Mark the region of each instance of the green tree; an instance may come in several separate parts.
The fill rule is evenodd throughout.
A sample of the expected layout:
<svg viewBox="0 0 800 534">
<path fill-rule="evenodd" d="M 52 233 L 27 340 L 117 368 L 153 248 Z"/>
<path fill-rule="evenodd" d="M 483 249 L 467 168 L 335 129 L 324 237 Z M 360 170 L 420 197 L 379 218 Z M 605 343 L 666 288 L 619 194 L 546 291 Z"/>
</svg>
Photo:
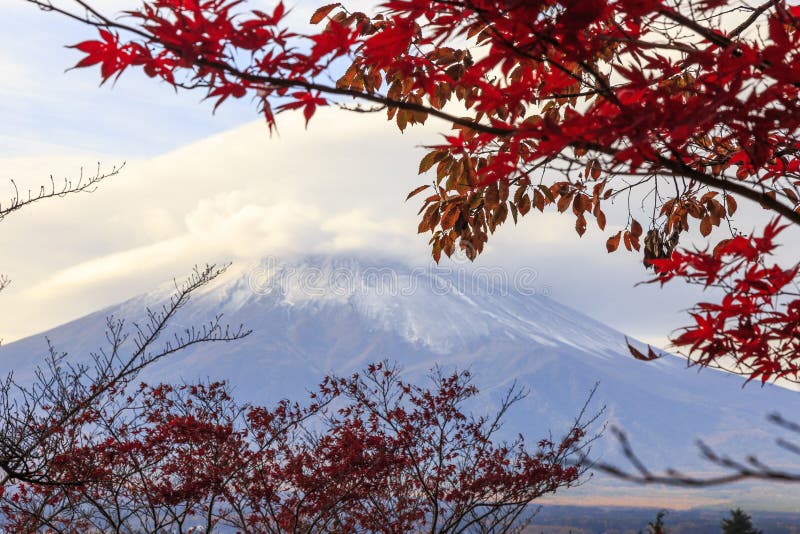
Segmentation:
<svg viewBox="0 0 800 534">
<path fill-rule="evenodd" d="M 762 534 L 762 531 L 754 528 L 750 516 L 739 508 L 730 511 L 730 517 L 722 520 L 720 524 L 723 534 Z"/>
</svg>

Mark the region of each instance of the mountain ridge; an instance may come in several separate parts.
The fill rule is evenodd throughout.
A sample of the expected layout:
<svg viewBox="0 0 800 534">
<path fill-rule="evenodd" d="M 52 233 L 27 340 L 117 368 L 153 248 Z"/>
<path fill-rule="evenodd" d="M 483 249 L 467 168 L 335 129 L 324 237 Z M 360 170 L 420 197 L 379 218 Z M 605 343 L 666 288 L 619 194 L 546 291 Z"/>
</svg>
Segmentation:
<svg viewBox="0 0 800 534">
<path fill-rule="evenodd" d="M 607 406 L 607 422 L 624 428 L 652 465 L 707 470 L 708 465 L 698 461 L 692 438 L 702 436 L 710 445 L 737 456 L 752 452 L 773 435 L 763 416 L 779 407 L 787 416 L 798 411 L 796 393 L 773 386 L 743 388 L 740 377 L 708 370 L 699 373 L 686 369 L 686 361 L 670 354 L 649 364 L 630 357 L 623 334 L 579 312 L 557 303 L 537 289 L 535 276 L 523 284 L 524 272 L 478 271 L 457 266 L 448 269 L 409 266 L 396 261 L 354 257 L 314 255 L 283 260 L 273 258 L 237 266 L 195 294 L 176 317 L 175 328 L 202 323 L 221 312 L 231 324 L 242 323 L 254 333 L 236 344 L 196 346 L 158 363 L 141 375 L 143 381 L 227 379 L 242 400 L 270 403 L 282 397 L 298 398 L 328 373 L 348 374 L 372 362 L 387 359 L 400 363 L 408 379 L 419 380 L 432 367 L 470 369 L 482 394 L 477 410 L 490 410 L 506 387 L 515 381 L 531 391 L 509 418 L 506 427 L 511 434 L 523 430 L 537 437 L 568 428 L 596 381 L 600 384 L 593 407 Z M 45 334 L 59 349 L 79 358 L 101 345 L 105 315 L 140 319 L 143 309 L 164 300 L 169 293 L 169 284 L 150 292 L 52 329 Z M 0 372 L 14 370 L 18 380 L 31 375 L 34 363 L 31 354 L 43 354 L 44 338 L 39 334 L 0 347 Z M 614 441 L 606 439 L 595 449 L 605 460 L 623 461 Z M 775 461 L 785 462 L 786 457 L 778 454 Z"/>
</svg>

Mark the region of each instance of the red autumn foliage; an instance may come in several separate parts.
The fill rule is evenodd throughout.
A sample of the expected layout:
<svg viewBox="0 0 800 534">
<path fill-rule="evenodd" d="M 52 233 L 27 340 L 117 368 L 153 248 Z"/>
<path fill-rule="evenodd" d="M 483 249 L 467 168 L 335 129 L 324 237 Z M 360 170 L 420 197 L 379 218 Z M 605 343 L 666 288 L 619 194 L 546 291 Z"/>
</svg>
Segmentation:
<svg viewBox="0 0 800 534">
<path fill-rule="evenodd" d="M 676 277 L 710 286 L 721 286 L 726 292 L 719 303 L 702 302 L 696 305 L 691 314 L 695 322 L 693 326 L 685 328 L 674 340 L 675 345 L 688 348 L 690 357 L 696 364 L 734 369 L 754 379 L 764 382 L 775 377 L 797 380 L 800 366 L 800 299 L 788 297 L 798 272 L 798 264 L 786 270 L 775 264 L 766 265 L 766 257 L 776 249 L 775 237 L 785 228 L 775 220 L 767 225 L 761 236 L 739 236 L 720 242 L 713 251 L 673 252 L 670 258 L 653 260 L 657 275 L 654 281 L 665 283 Z"/>
<path fill-rule="evenodd" d="M 782 0 L 766 0 L 757 8 L 726 0 L 591 0 L 387 0 L 368 15 L 335 3 L 320 7 L 311 18 L 319 30 L 304 35 L 290 28 L 281 2 L 268 13 L 232 0 L 148 0 L 121 22 L 94 11 L 78 15 L 44 0 L 28 0 L 99 26 L 100 38 L 75 45 L 83 55 L 76 66 L 99 64 L 104 81 L 134 66 L 175 86 L 199 88 L 217 103 L 251 94 L 258 99 L 271 129 L 278 111 L 301 108 L 308 121 L 319 107 L 354 99 L 382 105 L 401 130 L 434 116 L 450 122 L 454 129 L 422 159 L 419 173 L 430 173 L 430 182 L 412 193 L 429 192 L 422 202 L 419 232 L 430 232 L 433 258 L 454 254 L 458 247 L 474 259 L 500 224 L 551 207 L 574 216 L 576 233 L 583 236 L 592 217 L 601 231 L 607 229 L 606 205 L 639 190 L 648 229 L 631 214 L 611 228 L 606 250 L 643 250 L 645 262 L 670 258 L 680 238 L 695 226 L 704 238 L 721 228 L 741 200 L 756 202 L 795 225 L 800 224 L 799 94 L 800 82 L 800 10 Z M 797 301 L 769 300 L 780 308 L 767 320 L 764 295 L 743 297 L 737 289 L 720 305 L 761 308 L 757 312 L 724 311 L 724 322 L 741 321 L 735 330 L 703 317 L 701 329 L 691 328 L 675 340 L 699 355 L 693 360 L 706 366 L 734 359 L 751 378 L 800 380 L 800 371 L 789 350 L 797 344 L 797 331 L 790 326 Z M 694 266 L 714 256 L 684 252 L 659 267 L 685 261 Z M 736 287 L 738 270 L 721 268 L 713 275 L 728 288 Z M 690 271 L 676 269 L 671 276 L 685 277 Z M 719 252 L 730 261 L 736 252 Z M 749 238 L 732 235 L 737 244 Z M 793 275 L 795 268 L 777 270 Z"/>
<path fill-rule="evenodd" d="M 468 373 L 432 373 L 430 387 L 414 386 L 401 380 L 397 369 L 379 363 L 349 378 L 327 378 L 304 406 L 284 401 L 271 408 L 238 404 L 231 399 L 224 384 L 138 386 L 133 392 L 113 391 L 88 417 L 59 432 L 69 446 L 50 463 L 51 475 L 59 484 L 24 483 L 7 487 L 1 502 L 9 532 L 164 531 L 210 531 L 227 528 L 253 533 L 316 532 L 367 532 L 400 533 L 425 529 L 434 532 L 460 532 L 474 527 L 486 532 L 505 532 L 529 513 L 527 506 L 536 498 L 577 483 L 585 468 L 575 463 L 586 444 L 586 422 L 577 421 L 561 441 L 542 440 L 532 450 L 521 437 L 511 442 L 498 441 L 496 434 L 505 413 L 523 394 L 513 387 L 492 416 L 475 418 L 463 410 L 477 393 Z"/>
</svg>

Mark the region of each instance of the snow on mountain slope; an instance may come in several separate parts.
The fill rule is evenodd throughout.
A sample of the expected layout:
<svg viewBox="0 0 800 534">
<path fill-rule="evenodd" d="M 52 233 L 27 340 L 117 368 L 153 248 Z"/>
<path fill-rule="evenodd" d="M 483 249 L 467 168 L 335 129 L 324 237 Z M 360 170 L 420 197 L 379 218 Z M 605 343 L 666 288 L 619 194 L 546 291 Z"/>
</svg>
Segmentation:
<svg viewBox="0 0 800 534">
<path fill-rule="evenodd" d="M 600 384 L 593 406 L 607 406 L 607 421 L 625 428 L 650 465 L 700 469 L 708 467 L 699 461 L 692 440 L 699 435 L 719 449 L 736 455 L 767 450 L 774 430 L 763 420 L 767 413 L 779 411 L 790 418 L 799 412 L 799 394 L 776 387 L 742 386 L 741 378 L 717 372 L 686 369 L 684 360 L 670 355 L 651 363 L 636 361 L 627 351 L 623 334 L 537 293 L 523 273 L 412 268 L 401 264 L 353 258 L 316 256 L 287 261 L 269 259 L 257 264 L 234 266 L 225 275 L 197 293 L 177 317 L 176 328 L 201 323 L 220 313 L 232 325 L 242 323 L 254 333 L 237 343 L 196 346 L 147 369 L 141 378 L 146 381 L 210 378 L 230 380 L 239 398 L 266 403 L 282 397 L 298 398 L 327 372 L 349 373 L 384 357 L 399 362 L 411 379 L 419 379 L 434 365 L 471 369 L 483 394 L 480 409 L 489 408 L 513 381 L 530 389 L 530 395 L 512 412 L 505 429 L 511 434 L 522 432 L 536 439 L 552 429 L 556 434 L 568 426 L 596 381 Z M 169 285 L 33 337 L 0 347 L 0 372 L 13 371 L 23 383 L 46 351 L 45 336 L 77 360 L 103 345 L 104 317 L 110 315 L 136 320 L 147 306 L 154 306 L 169 296 Z M 596 452 L 619 460 L 616 444 L 608 438 L 597 445 Z M 782 463 L 793 459 L 779 452 L 772 457 Z"/>
</svg>

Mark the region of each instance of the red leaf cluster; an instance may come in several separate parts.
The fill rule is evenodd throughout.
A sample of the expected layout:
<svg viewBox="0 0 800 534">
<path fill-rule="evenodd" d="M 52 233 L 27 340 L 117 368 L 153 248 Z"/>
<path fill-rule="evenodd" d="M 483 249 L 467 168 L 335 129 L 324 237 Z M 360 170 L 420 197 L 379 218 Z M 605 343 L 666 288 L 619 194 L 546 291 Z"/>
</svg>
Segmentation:
<svg viewBox="0 0 800 534">
<path fill-rule="evenodd" d="M 511 390 L 495 416 L 472 417 L 463 409 L 477 393 L 468 373 L 432 373 L 430 388 L 402 382 L 397 369 L 381 363 L 349 378 L 328 377 L 305 406 L 284 401 L 271 408 L 238 404 L 231 399 L 224 384 L 139 386 L 134 392 L 114 394 L 86 419 L 60 431 L 69 446 L 52 462 L 50 477 L 60 484 L 25 484 L 9 487 L 0 500 L 8 531 L 26 532 L 57 524 L 69 531 L 165 531 L 175 527 L 212 529 L 226 527 L 253 533 L 312 532 L 410 532 L 425 527 L 434 532 L 456 532 L 472 524 L 512 524 L 530 501 L 576 483 L 582 471 L 575 455 L 583 443 L 586 428 L 577 423 L 560 443 L 542 439 L 532 451 L 521 437 L 512 442 L 500 442 L 495 436 L 502 416 L 521 396 L 518 390 Z"/>
<path fill-rule="evenodd" d="M 789 291 L 798 274 L 798 264 L 786 269 L 774 264 L 767 266 L 766 259 L 776 248 L 775 238 L 784 228 L 776 220 L 768 224 L 761 235 L 739 236 L 720 242 L 711 253 L 704 251 L 674 251 L 670 258 L 651 260 L 656 270 L 655 280 L 663 284 L 675 278 L 723 288 L 724 294 L 719 302 L 703 302 L 696 305 L 691 314 L 696 324 L 684 329 L 672 342 L 679 347 L 686 347 L 696 363 L 703 365 L 721 365 L 762 382 L 779 378 L 800 381 L 800 300 Z"/>
</svg>

